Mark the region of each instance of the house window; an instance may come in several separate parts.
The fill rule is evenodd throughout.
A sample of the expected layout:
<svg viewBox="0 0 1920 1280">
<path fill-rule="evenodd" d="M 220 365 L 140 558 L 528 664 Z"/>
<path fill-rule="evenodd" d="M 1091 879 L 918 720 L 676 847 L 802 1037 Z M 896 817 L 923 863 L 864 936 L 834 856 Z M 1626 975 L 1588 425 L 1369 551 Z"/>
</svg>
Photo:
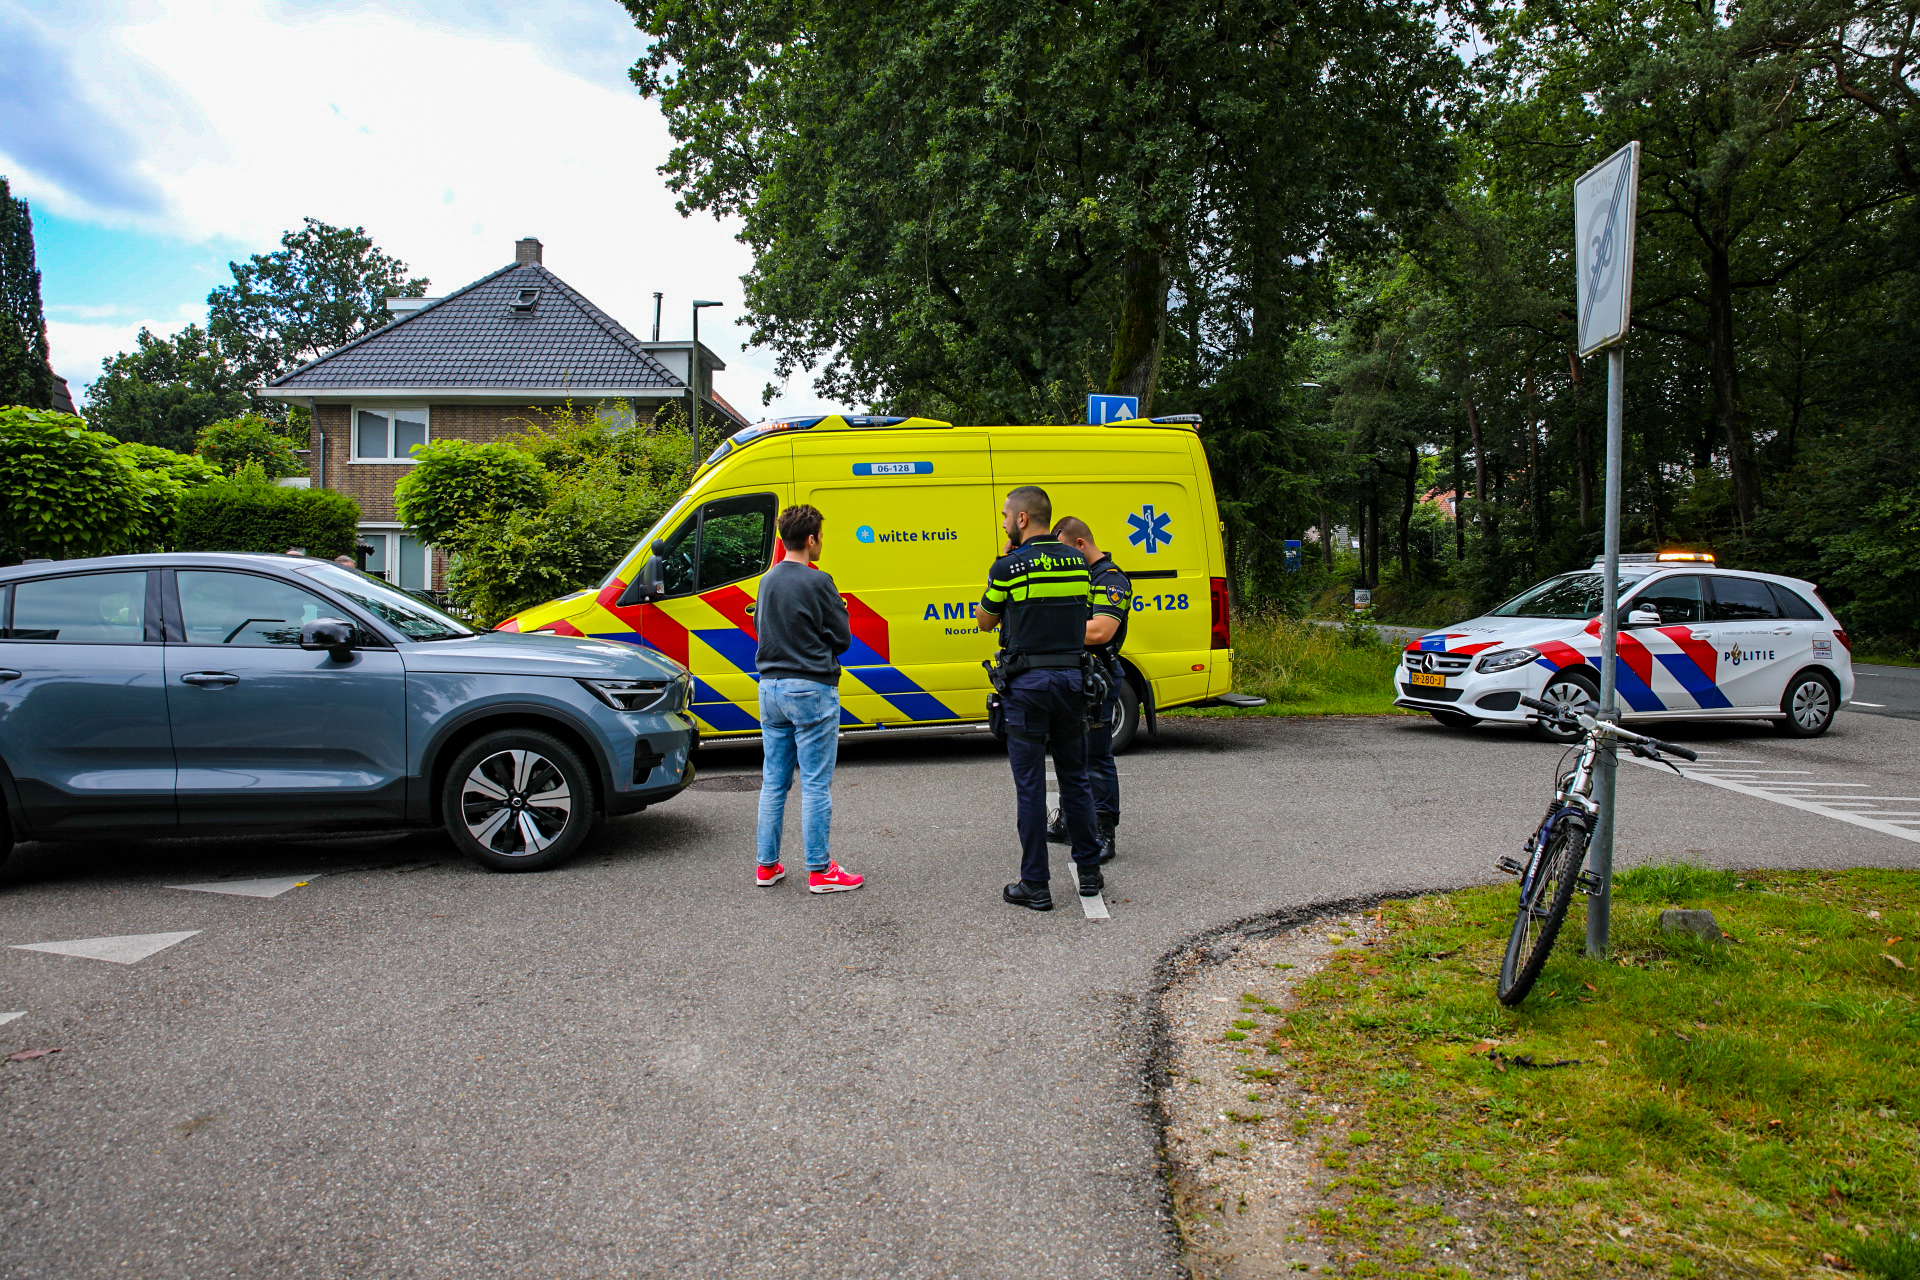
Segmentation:
<svg viewBox="0 0 1920 1280">
<path fill-rule="evenodd" d="M 363 527 L 359 531 L 360 543 L 373 548 L 365 563 L 366 571 L 402 589 L 428 589 L 432 587 L 431 577 L 432 561 L 431 550 L 417 538 L 392 529 Z"/>
<path fill-rule="evenodd" d="M 424 407 L 357 407 L 354 416 L 354 461 L 412 462 L 411 450 L 428 442 L 428 410 Z"/>
</svg>

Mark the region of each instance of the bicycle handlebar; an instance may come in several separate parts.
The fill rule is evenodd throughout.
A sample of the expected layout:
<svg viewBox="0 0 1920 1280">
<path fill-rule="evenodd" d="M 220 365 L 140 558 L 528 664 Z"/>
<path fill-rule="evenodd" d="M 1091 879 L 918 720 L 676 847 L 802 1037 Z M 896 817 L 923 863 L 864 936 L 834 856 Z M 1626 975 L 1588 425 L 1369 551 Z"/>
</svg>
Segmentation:
<svg viewBox="0 0 1920 1280">
<path fill-rule="evenodd" d="M 1699 760 L 1698 753 L 1688 748 L 1635 733 L 1611 722 L 1601 721 L 1606 727 L 1604 731 L 1607 735 L 1642 744 L 1660 752 L 1672 754 L 1690 762 Z M 1576 716 L 1566 706 L 1557 706 L 1523 695 L 1518 699 L 1521 704 L 1541 713 L 1544 717 L 1565 723 L 1576 721 Z"/>
</svg>

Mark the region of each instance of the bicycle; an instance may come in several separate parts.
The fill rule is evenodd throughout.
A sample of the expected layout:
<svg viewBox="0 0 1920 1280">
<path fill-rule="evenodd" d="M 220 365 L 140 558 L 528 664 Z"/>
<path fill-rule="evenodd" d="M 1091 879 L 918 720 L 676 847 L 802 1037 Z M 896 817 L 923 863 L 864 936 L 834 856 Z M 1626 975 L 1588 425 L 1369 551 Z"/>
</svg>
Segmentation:
<svg viewBox="0 0 1920 1280">
<path fill-rule="evenodd" d="M 1582 734 L 1574 769 L 1559 773 L 1555 795 L 1541 823 L 1522 850 L 1528 857 L 1524 863 L 1503 855 L 1496 864 L 1499 870 L 1520 877 L 1520 903 L 1500 972 L 1497 993 L 1502 1005 L 1517 1006 L 1531 990 L 1555 945 L 1575 889 L 1591 894 L 1603 888 L 1597 876 L 1585 867 L 1588 845 L 1600 811 L 1592 798 L 1594 766 L 1604 739 L 1625 743 L 1633 755 L 1675 767 L 1661 755 L 1665 752 L 1693 762 L 1699 754 L 1686 748 L 1639 734 L 1570 706 L 1552 704 L 1524 696 L 1519 701 L 1536 713 L 1529 718 Z"/>
</svg>

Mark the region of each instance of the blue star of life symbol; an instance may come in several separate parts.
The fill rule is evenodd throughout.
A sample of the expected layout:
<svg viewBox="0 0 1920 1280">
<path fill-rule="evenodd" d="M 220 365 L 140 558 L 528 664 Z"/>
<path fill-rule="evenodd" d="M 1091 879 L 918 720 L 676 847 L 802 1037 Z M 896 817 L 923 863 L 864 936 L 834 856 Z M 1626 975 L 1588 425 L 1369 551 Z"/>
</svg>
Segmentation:
<svg viewBox="0 0 1920 1280">
<path fill-rule="evenodd" d="M 1133 531 L 1129 536 L 1128 543 L 1138 546 L 1143 544 L 1146 554 L 1156 554 L 1160 544 L 1171 544 L 1174 536 L 1166 531 L 1171 519 L 1170 515 L 1163 513 L 1156 514 L 1154 506 L 1146 503 L 1142 509 L 1142 514 L 1128 514 L 1127 520 Z"/>
</svg>

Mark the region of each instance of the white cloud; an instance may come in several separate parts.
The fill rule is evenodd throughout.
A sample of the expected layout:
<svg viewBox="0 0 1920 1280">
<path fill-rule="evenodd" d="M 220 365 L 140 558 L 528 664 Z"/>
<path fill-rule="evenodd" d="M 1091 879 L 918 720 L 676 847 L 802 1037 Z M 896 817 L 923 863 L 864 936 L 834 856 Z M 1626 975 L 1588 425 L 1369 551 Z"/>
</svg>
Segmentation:
<svg viewBox="0 0 1920 1280">
<path fill-rule="evenodd" d="M 18 176 L 17 189 L 65 215 L 203 241 L 226 236 L 268 249 L 304 216 L 366 228 L 376 243 L 430 277 L 438 295 L 511 261 L 513 240 L 532 234 L 546 243 L 546 264 L 642 337 L 651 327 L 653 290 L 667 294 L 663 337 L 685 337 L 692 297 L 721 299 L 727 307 L 703 315 L 703 338 L 730 364 L 717 389 L 753 417 L 772 357 L 739 349 L 740 283 L 751 257 L 728 227 L 703 216 L 681 218 L 657 169 L 672 144 L 658 111 L 635 95 L 623 73 L 642 46 L 620 12 L 562 31 L 575 41 L 601 34 L 590 55 L 559 47 L 521 10 L 427 0 L 378 9 L 256 0 L 132 0 L 85 24 L 66 6 L 0 11 L 8 26 L 54 33 L 70 55 L 63 122 L 64 140 L 0 133 L 0 156 Z M 64 368 L 98 370 L 92 344 L 137 329 L 72 319 L 56 322 L 52 334 Z M 797 386 L 773 407 L 778 411 L 815 407 L 809 386 Z"/>
</svg>

